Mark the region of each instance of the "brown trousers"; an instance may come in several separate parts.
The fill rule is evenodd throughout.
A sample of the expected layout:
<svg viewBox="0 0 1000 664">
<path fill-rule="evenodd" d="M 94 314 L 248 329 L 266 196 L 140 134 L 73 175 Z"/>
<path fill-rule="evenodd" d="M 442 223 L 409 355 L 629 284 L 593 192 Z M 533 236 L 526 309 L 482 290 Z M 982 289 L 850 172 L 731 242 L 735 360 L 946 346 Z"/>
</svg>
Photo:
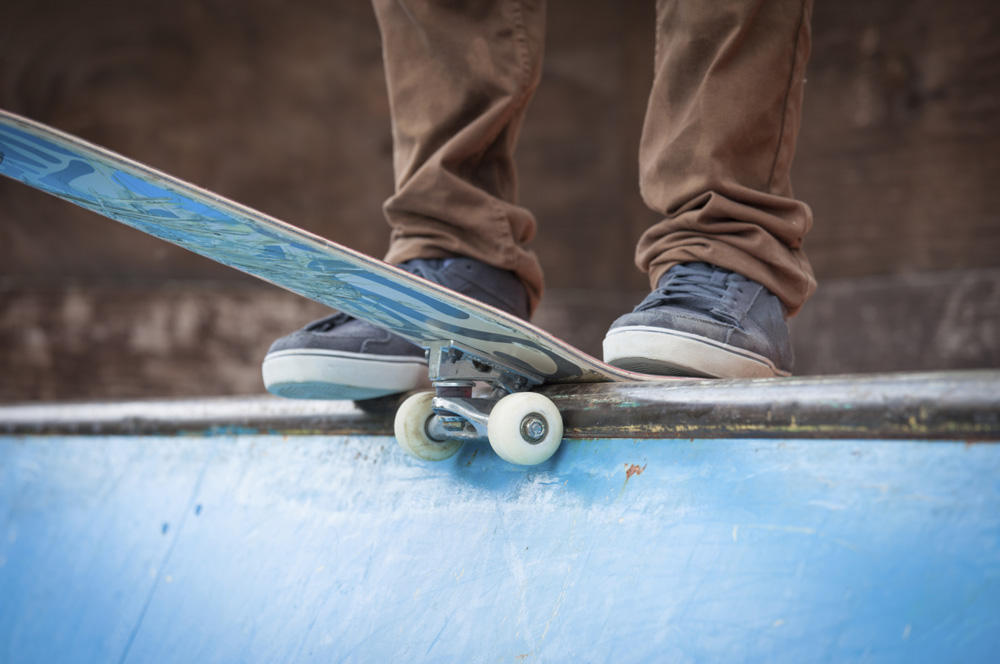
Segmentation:
<svg viewBox="0 0 1000 664">
<path fill-rule="evenodd" d="M 656 44 L 654 78 L 639 149 L 640 191 L 646 204 L 664 217 L 639 238 L 635 261 L 654 285 L 668 268 L 680 262 L 704 261 L 735 271 L 766 285 L 794 314 L 815 288 L 815 280 L 801 246 L 811 223 L 811 209 L 793 198 L 789 175 L 799 123 L 806 62 L 810 46 L 811 0 L 658 0 L 656 8 Z M 386 260 L 395 263 L 414 258 L 467 256 L 516 272 L 528 288 L 534 306 L 542 296 L 543 276 L 536 255 L 524 246 L 536 232 L 533 214 L 517 204 L 517 182 L 513 153 L 528 103 L 540 80 L 545 18 L 544 0 L 373 0 L 381 31 L 393 127 L 396 192 L 383 207 L 393 232 Z"/>
</svg>

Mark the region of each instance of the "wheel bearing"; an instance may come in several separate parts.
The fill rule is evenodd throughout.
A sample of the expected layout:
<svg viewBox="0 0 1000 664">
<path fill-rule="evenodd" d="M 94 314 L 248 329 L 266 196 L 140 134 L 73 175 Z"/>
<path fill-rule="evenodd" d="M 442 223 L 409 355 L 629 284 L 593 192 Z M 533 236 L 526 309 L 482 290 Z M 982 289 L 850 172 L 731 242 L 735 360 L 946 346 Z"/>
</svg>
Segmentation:
<svg viewBox="0 0 1000 664">
<path fill-rule="evenodd" d="M 524 441 L 534 445 L 541 442 L 547 434 L 549 429 L 548 424 L 544 417 L 538 413 L 530 413 L 523 418 L 520 425 L 520 434 Z"/>
</svg>

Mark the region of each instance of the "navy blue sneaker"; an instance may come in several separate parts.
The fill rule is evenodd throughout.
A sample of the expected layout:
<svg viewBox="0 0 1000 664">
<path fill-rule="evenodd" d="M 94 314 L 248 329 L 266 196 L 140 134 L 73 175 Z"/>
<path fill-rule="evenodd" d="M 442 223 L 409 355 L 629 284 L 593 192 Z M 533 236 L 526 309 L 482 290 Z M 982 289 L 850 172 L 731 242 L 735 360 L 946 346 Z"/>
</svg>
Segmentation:
<svg viewBox="0 0 1000 664">
<path fill-rule="evenodd" d="M 281 338 L 272 344 L 263 362 L 262 373 L 266 389 L 277 396 L 305 399 L 343 399 L 364 400 L 429 387 L 427 361 L 423 349 L 387 331 L 343 313 L 337 313 L 309 324 L 303 329 Z M 398 266 L 416 275 L 526 319 L 530 312 L 525 287 L 513 273 L 467 258 L 414 259 Z"/>
<path fill-rule="evenodd" d="M 722 378 L 788 376 L 792 368 L 793 354 L 783 306 L 776 296 L 760 284 L 734 272 L 704 263 L 689 263 L 674 266 L 659 280 L 657 288 L 630 313 L 623 316 L 613 323 L 604 341 L 605 362 L 621 368 L 651 374 Z"/>
</svg>

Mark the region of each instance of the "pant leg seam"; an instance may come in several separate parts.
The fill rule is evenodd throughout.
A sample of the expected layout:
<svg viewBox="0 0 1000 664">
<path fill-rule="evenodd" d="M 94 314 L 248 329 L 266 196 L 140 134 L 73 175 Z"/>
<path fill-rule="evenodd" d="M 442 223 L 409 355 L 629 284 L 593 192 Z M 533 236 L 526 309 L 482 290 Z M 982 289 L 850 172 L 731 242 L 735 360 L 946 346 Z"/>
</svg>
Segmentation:
<svg viewBox="0 0 1000 664">
<path fill-rule="evenodd" d="M 521 107 L 525 99 L 530 93 L 530 60 L 528 49 L 527 29 L 522 10 L 520 0 L 513 0 L 507 4 L 510 8 L 509 19 L 512 29 L 516 55 L 519 65 L 520 78 L 513 87 L 512 95 L 503 115 L 502 127 L 507 128 L 515 115 L 516 109 Z M 505 263 L 515 260 L 517 244 L 510 227 L 510 221 L 504 211 L 503 207 L 495 197 L 489 196 L 490 204 L 493 209 L 496 221 L 505 230 L 507 251 L 508 255 L 504 256 L 500 259 Z M 488 149 L 487 145 L 479 157 Z M 503 129 L 497 139 L 503 135 Z M 512 199 L 511 204 L 517 204 Z"/>
<path fill-rule="evenodd" d="M 782 107 L 782 115 L 777 145 L 769 174 L 766 191 L 771 194 L 776 168 L 784 143 L 784 134 L 788 116 L 788 105 L 794 81 L 799 55 L 801 35 L 805 19 L 808 0 L 802 0 L 800 17 L 796 27 L 790 73 Z"/>
</svg>

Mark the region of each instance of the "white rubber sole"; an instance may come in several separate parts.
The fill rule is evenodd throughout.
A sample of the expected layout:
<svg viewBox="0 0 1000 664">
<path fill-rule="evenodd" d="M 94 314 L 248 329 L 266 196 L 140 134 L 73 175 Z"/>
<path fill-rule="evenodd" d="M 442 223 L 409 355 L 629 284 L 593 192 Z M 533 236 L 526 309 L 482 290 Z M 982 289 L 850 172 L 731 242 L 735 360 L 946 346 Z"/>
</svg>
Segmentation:
<svg viewBox="0 0 1000 664">
<path fill-rule="evenodd" d="M 610 330 L 603 343 L 605 362 L 620 368 L 649 374 L 718 378 L 760 378 L 786 376 L 791 374 L 776 367 L 770 359 L 758 354 L 696 335 L 663 328 L 643 326 L 629 326 Z"/>
<path fill-rule="evenodd" d="M 302 399 L 360 400 L 406 392 L 429 387 L 427 363 L 423 358 L 402 356 L 381 356 L 316 349 L 294 349 L 268 354 L 262 365 L 262 375 L 266 389 L 277 396 Z"/>
</svg>

